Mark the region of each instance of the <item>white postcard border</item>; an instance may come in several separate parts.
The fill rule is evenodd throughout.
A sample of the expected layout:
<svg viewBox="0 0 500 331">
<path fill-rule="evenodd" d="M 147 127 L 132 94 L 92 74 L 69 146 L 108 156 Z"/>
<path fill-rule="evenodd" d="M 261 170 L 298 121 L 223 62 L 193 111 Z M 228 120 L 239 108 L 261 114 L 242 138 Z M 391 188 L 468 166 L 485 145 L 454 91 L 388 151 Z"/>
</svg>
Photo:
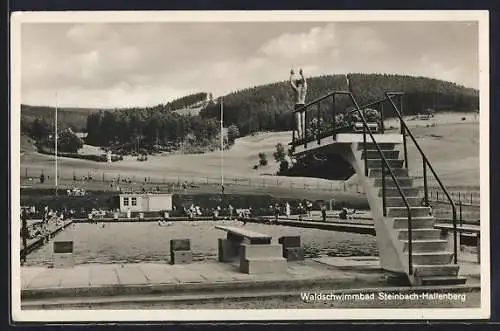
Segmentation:
<svg viewBox="0 0 500 331">
<path fill-rule="evenodd" d="M 20 56 L 21 42 L 21 26 L 26 23 L 87 22 L 100 23 L 121 22 L 204 22 L 273 21 L 277 22 L 296 21 L 320 21 L 345 22 L 370 21 L 479 21 L 480 115 L 480 210 L 482 220 L 489 220 L 489 198 L 490 194 L 489 163 L 489 113 L 490 109 L 489 82 L 489 11 L 417 11 L 362 11 L 146 11 L 80 12 L 14 12 L 11 17 L 11 107 L 10 111 L 11 129 L 11 257 L 11 298 L 12 317 L 14 321 L 72 322 L 81 321 L 95 322 L 118 321 L 200 321 L 251 320 L 369 320 L 483 319 L 490 317 L 490 223 L 484 221 L 480 223 L 481 237 L 481 308 L 423 309 L 414 308 L 408 309 L 287 309 L 279 310 L 271 309 L 233 310 L 203 310 L 179 310 L 68 310 L 21 310 L 20 249 L 20 225 L 18 211 L 20 207 L 20 137 L 20 133 L 21 66 Z"/>
</svg>

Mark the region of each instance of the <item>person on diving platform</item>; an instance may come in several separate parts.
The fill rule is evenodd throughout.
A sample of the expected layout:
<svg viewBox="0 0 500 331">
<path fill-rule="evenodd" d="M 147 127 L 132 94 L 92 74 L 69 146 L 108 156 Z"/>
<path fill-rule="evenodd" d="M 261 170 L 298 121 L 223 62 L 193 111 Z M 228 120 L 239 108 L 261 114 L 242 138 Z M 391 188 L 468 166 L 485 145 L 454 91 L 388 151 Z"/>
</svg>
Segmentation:
<svg viewBox="0 0 500 331">
<path fill-rule="evenodd" d="M 302 68 L 299 71 L 299 77 L 296 77 L 293 68 L 290 73 L 290 84 L 292 88 L 294 95 L 294 103 L 295 101 L 294 111 L 305 105 L 305 102 L 307 90 L 307 82 L 304 77 Z M 295 113 L 296 123 L 296 128 L 297 134 L 299 139 L 304 138 L 305 134 L 305 109 Z"/>
</svg>

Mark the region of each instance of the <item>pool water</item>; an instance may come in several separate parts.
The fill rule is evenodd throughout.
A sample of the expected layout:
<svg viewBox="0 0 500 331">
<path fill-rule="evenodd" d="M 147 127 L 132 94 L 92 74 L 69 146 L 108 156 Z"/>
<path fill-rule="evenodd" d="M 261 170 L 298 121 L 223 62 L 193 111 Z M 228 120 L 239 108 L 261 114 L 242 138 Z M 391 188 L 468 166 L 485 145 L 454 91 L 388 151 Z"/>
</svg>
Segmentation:
<svg viewBox="0 0 500 331">
<path fill-rule="evenodd" d="M 73 224 L 56 236 L 56 240 L 74 240 L 74 256 L 76 264 L 95 263 L 124 263 L 147 262 L 164 262 L 169 260 L 169 247 L 171 239 L 190 239 L 194 261 L 217 260 L 218 238 L 226 238 L 226 232 L 215 229 L 215 225 L 244 226 L 238 221 L 195 221 L 193 222 L 173 222 L 169 225 L 159 226 L 157 222 L 131 223 L 108 223 L 100 224 L 78 223 Z M 322 230 L 248 223 L 244 227 L 251 230 L 271 235 L 274 243 L 278 243 L 279 237 L 286 235 L 300 235 L 303 246 L 308 257 L 324 255 L 337 256 L 374 256 L 378 254 L 374 236 Z M 27 257 L 27 265 L 50 265 L 52 261 L 52 241 L 32 253 Z"/>
</svg>

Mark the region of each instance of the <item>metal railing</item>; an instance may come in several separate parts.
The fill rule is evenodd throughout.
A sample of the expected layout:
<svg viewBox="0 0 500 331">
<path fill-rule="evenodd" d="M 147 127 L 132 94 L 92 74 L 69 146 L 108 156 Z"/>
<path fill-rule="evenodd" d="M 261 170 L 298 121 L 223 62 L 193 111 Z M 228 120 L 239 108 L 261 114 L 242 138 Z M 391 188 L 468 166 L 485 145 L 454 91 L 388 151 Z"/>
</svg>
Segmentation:
<svg viewBox="0 0 500 331">
<path fill-rule="evenodd" d="M 365 109 L 376 105 L 380 106 L 380 114 L 381 134 L 385 132 L 383 106 L 384 102 L 389 101 L 396 115 L 400 122 L 400 131 L 403 138 L 403 163 L 407 170 L 409 165 L 408 150 L 408 135 L 414 143 L 422 158 L 423 168 L 424 192 L 424 201 L 426 206 L 429 206 L 429 193 L 427 174 L 427 168 L 431 171 L 439 186 L 443 190 L 448 201 L 452 207 L 454 234 L 454 247 L 453 251 L 454 263 L 457 264 L 457 216 L 456 207 L 453 200 L 435 171 L 430 162 L 406 124 L 403 118 L 403 92 L 386 92 L 384 98 L 360 107 L 351 92 L 343 91 L 333 91 L 324 96 L 314 100 L 294 110 L 294 112 L 304 112 L 304 137 L 296 140 L 295 133 L 293 129 L 292 144 L 293 148 L 302 144 L 307 149 L 308 143 L 312 143 L 316 140 L 316 145 L 321 145 L 321 139 L 330 135 L 336 140 L 336 134 L 344 127 L 337 127 L 336 118 L 337 112 L 335 108 L 335 99 L 337 95 L 345 95 L 349 96 L 356 109 L 346 113 L 344 116 L 353 112 L 358 112 L 363 123 L 363 144 L 365 176 L 368 176 L 367 137 L 367 132 L 380 155 L 381 160 L 382 178 L 382 199 L 384 216 L 387 216 L 386 203 L 386 185 L 385 181 L 386 171 L 386 167 L 394 182 L 396 187 L 404 202 L 408 213 L 408 260 L 409 274 L 413 274 L 412 257 L 412 222 L 411 207 L 384 154 L 372 133 L 365 116 Z M 329 131 L 321 133 L 320 122 L 321 109 L 319 103 L 331 97 L 332 99 L 332 127 Z M 316 121 L 317 125 L 316 132 L 309 136 L 307 135 L 309 122 L 307 120 L 307 112 L 310 107 L 317 105 Z M 394 96 L 399 96 L 399 107 L 394 103 Z"/>
<path fill-rule="evenodd" d="M 403 136 L 405 167 L 408 168 L 407 142 L 405 137 L 408 135 L 415 145 L 422 159 L 424 186 L 424 201 L 426 206 L 429 206 L 429 201 L 427 177 L 427 167 L 429 168 L 439 186 L 443 191 L 452 208 L 453 234 L 453 244 L 454 264 L 457 264 L 458 255 L 457 234 L 457 215 L 455 203 L 435 171 L 430 162 L 418 143 L 402 117 L 402 113 L 394 102 L 393 97 L 399 96 L 400 100 L 400 104 L 402 107 L 404 93 L 398 92 L 386 92 L 385 94 L 392 106 L 398 119 L 399 117 L 401 128 L 401 133 Z"/>
<path fill-rule="evenodd" d="M 367 165 L 367 143 L 366 134 L 368 133 L 380 156 L 381 160 L 382 193 L 383 212 L 383 216 L 387 217 L 386 198 L 386 186 L 385 179 L 386 167 L 399 193 L 403 200 L 407 210 L 408 226 L 408 275 L 413 275 L 412 244 L 412 218 L 411 207 L 400 185 L 381 148 L 377 142 L 367 122 L 363 112 L 357 103 L 352 93 L 348 93 L 361 118 L 363 123 L 363 148 L 365 163 L 365 174 L 367 175 L 368 170 Z"/>
<path fill-rule="evenodd" d="M 337 95 L 344 95 L 348 96 L 351 92 L 345 91 L 333 91 L 298 108 L 293 110 L 293 113 L 302 112 L 304 113 L 304 120 L 303 137 L 301 138 L 296 137 L 296 128 L 293 128 L 292 133 L 292 148 L 301 145 L 306 149 L 308 145 L 316 140 L 316 145 L 321 145 L 321 139 L 331 135 L 334 141 L 335 140 L 338 132 L 349 127 L 350 126 L 340 126 L 336 123 L 337 111 L 335 106 L 336 102 L 335 100 Z M 320 124 L 321 120 L 321 102 L 330 98 L 331 96 L 331 120 L 332 124 L 331 129 L 324 132 L 322 132 L 322 128 Z M 387 98 L 383 98 L 359 107 L 363 111 L 370 107 L 379 105 L 381 117 L 379 124 L 381 133 L 384 133 L 385 128 L 384 124 L 383 107 L 383 103 L 387 101 Z M 308 119 L 308 111 L 313 105 L 317 105 L 316 114 L 316 128 L 314 133 L 308 136 L 308 126 L 310 125 Z M 344 113 L 339 113 L 346 117 L 352 113 L 359 111 L 355 109 Z"/>
<path fill-rule="evenodd" d="M 381 164 L 383 217 L 387 217 L 386 198 L 386 167 L 399 193 L 403 200 L 407 210 L 408 224 L 408 271 L 409 275 L 413 275 L 412 246 L 412 215 L 410 205 L 399 183 L 380 146 L 377 142 L 367 121 L 365 115 L 365 109 L 376 105 L 380 105 L 381 121 L 381 132 L 384 133 L 384 126 L 383 103 L 389 99 L 388 95 L 384 98 L 360 107 L 351 92 L 343 91 L 333 91 L 294 110 L 294 113 L 299 112 L 304 112 L 304 137 L 299 140 L 295 140 L 295 130 L 293 130 L 292 139 L 292 144 L 293 148 L 299 145 L 303 144 L 304 148 L 307 148 L 307 144 L 317 139 L 317 145 L 321 145 L 320 116 L 320 102 L 332 97 L 332 129 L 328 132 L 326 132 L 326 136 L 332 135 L 333 140 L 336 140 L 336 135 L 341 128 L 337 127 L 335 121 L 337 113 L 335 107 L 335 97 L 338 95 L 348 95 L 356 109 L 343 115 L 347 115 L 353 112 L 358 112 L 363 124 L 363 144 L 365 176 L 368 176 L 367 134 L 368 133 L 380 156 Z M 316 138 L 313 134 L 310 138 L 307 135 L 308 130 L 307 111 L 312 105 L 317 105 L 317 124 Z M 405 161 L 406 168 L 408 164 L 407 155 L 406 140 L 404 138 Z"/>
</svg>

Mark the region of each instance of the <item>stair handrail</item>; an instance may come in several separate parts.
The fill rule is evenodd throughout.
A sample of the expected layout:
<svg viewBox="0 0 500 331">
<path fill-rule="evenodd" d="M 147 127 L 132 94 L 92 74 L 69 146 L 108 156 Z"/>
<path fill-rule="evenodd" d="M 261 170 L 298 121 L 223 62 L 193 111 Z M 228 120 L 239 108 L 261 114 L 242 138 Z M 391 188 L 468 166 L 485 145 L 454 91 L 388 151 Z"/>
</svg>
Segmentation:
<svg viewBox="0 0 500 331">
<path fill-rule="evenodd" d="M 310 106 L 317 104 L 319 105 L 320 102 L 329 98 L 333 96 L 333 105 L 332 109 L 333 115 L 332 119 L 333 121 L 333 126 L 334 138 L 335 136 L 335 125 L 336 127 L 335 120 L 336 115 L 335 102 L 335 97 L 337 94 L 344 95 L 350 92 L 339 90 L 335 90 L 326 94 L 321 97 L 315 99 L 297 108 L 292 110 L 293 115 L 298 112 L 304 112 L 304 121 L 305 125 L 304 130 L 304 137 L 299 140 L 304 140 L 304 147 L 307 147 L 308 140 L 306 135 L 307 129 L 307 111 Z M 296 143 L 295 134 L 296 129 L 294 128 L 292 131 L 292 148 L 299 144 Z M 318 115 L 319 113 L 319 106 L 318 108 Z"/>
<path fill-rule="evenodd" d="M 307 112 L 308 108 L 322 101 L 327 99 L 332 96 L 339 94 L 340 95 L 347 95 L 351 92 L 339 90 L 335 90 L 328 93 L 323 96 L 316 99 L 295 109 L 292 110 L 292 113 L 296 113 L 302 111 Z M 386 101 L 387 98 L 382 98 L 364 105 L 359 109 L 363 110 Z M 296 143 L 295 134 L 295 128 L 292 131 L 292 146 L 299 145 L 299 143 Z M 306 144 L 315 140 L 314 136 L 308 139 L 306 135 L 304 138 L 300 139 L 300 141 L 304 140 Z M 341 114 L 346 116 L 359 110 L 355 109 Z M 335 133 L 336 127 L 332 127 L 332 132 Z M 337 113 L 334 108 L 333 115 L 335 117 Z M 381 123 L 382 127 L 384 126 L 383 119 L 381 119 Z M 307 121 L 306 123 L 305 123 L 307 128 Z"/>
<path fill-rule="evenodd" d="M 401 187 L 396 179 L 396 177 L 389 164 L 383 152 L 378 144 L 369 127 L 365 117 L 358 104 L 351 92 L 348 93 L 363 122 L 364 131 L 363 133 L 366 138 L 366 132 L 367 130 L 380 155 L 382 162 L 381 170 L 382 180 L 382 185 L 383 215 L 385 218 L 386 214 L 385 191 L 385 171 L 384 166 L 387 166 L 390 174 L 396 186 L 398 191 L 402 198 L 405 204 L 405 206 L 408 212 L 408 271 L 409 275 L 413 275 L 412 247 L 412 223 L 411 208 L 409 203 Z M 366 139 L 365 137 L 364 142 L 365 159 L 367 158 L 366 147 Z"/>
<path fill-rule="evenodd" d="M 428 195 L 427 190 L 427 185 L 426 166 L 428 166 L 442 190 L 443 190 L 446 196 L 452 207 L 453 220 L 453 230 L 454 234 L 453 236 L 454 244 L 453 242 L 454 256 L 454 264 L 457 264 L 458 257 L 457 236 L 457 221 L 456 208 L 455 204 L 448 191 L 445 187 L 425 154 L 416 140 L 403 118 L 392 98 L 397 95 L 401 95 L 401 93 L 391 92 L 386 92 L 385 94 L 391 103 L 394 110 L 397 116 L 399 117 L 401 125 L 403 126 L 405 131 L 402 133 L 407 132 L 410 138 L 411 138 L 420 154 L 424 163 L 424 199 L 427 206 L 429 205 Z"/>
</svg>

